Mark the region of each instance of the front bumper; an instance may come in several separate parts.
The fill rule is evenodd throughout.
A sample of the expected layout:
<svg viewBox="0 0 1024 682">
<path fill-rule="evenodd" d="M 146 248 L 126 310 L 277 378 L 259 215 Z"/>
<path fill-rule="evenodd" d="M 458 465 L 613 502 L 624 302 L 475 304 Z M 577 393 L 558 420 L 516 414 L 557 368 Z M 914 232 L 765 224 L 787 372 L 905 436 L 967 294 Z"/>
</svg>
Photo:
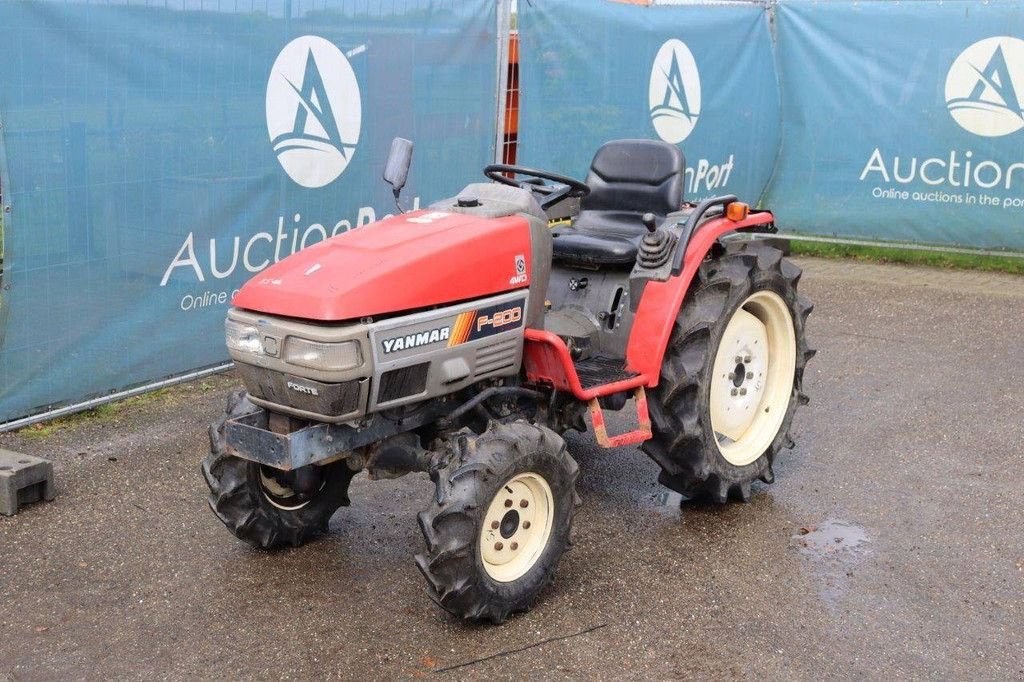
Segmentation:
<svg viewBox="0 0 1024 682">
<path fill-rule="evenodd" d="M 315 423 L 287 434 L 277 433 L 269 429 L 268 411 L 261 408 L 255 411 L 227 421 L 225 425 L 225 440 L 229 454 L 282 470 L 291 470 L 348 455 L 359 449 L 435 421 L 452 410 L 453 406 L 450 396 L 425 403 L 409 414 L 399 419 L 385 417 L 379 414 L 372 415 L 357 426 L 343 424 Z"/>
</svg>

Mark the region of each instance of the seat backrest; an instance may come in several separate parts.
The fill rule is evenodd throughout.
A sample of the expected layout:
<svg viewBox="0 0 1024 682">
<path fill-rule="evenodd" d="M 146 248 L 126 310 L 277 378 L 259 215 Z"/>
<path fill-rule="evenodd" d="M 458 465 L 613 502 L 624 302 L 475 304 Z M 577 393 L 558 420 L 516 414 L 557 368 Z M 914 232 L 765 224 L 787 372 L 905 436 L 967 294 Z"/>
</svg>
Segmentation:
<svg viewBox="0 0 1024 682">
<path fill-rule="evenodd" d="M 586 182 L 592 192 L 582 200 L 581 208 L 585 210 L 606 210 L 648 212 L 663 215 L 679 209 L 682 203 L 685 178 L 685 161 L 682 151 L 677 147 L 661 141 L 630 139 L 611 141 L 603 145 L 594 156 Z"/>
</svg>

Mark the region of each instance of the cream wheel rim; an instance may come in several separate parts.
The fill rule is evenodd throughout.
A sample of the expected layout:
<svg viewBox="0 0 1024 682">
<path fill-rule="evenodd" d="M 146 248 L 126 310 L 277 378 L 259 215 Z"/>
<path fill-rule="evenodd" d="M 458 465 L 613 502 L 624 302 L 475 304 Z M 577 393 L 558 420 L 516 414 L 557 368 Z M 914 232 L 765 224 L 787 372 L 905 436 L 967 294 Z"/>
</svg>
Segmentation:
<svg viewBox="0 0 1024 682">
<path fill-rule="evenodd" d="M 487 509 L 480 535 L 481 556 L 484 568 L 488 575 L 497 582 L 512 582 L 522 577 L 537 563 L 549 541 L 553 525 L 554 501 L 550 487 L 542 476 L 529 472 L 519 474 L 510 479 L 500 488 Z"/>
<path fill-rule="evenodd" d="M 309 504 L 312 496 L 302 496 L 290 487 L 281 483 L 272 476 L 268 476 L 260 466 L 260 485 L 263 496 L 272 506 L 285 511 L 296 511 L 303 508 Z M 320 490 L 324 487 L 325 483 L 321 481 Z"/>
<path fill-rule="evenodd" d="M 710 390 L 711 421 L 719 451 L 731 465 L 744 466 L 756 461 L 770 446 L 776 437 L 785 417 L 793 390 L 796 361 L 796 337 L 791 313 L 784 300 L 773 291 L 759 291 L 747 298 L 729 320 L 716 353 Z"/>
</svg>

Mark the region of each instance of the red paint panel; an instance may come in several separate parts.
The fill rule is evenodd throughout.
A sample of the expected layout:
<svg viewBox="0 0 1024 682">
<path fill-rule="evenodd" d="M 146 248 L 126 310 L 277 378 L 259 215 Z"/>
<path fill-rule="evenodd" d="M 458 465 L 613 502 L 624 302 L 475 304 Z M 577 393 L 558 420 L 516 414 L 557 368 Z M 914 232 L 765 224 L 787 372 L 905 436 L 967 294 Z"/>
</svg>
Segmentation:
<svg viewBox="0 0 1024 682">
<path fill-rule="evenodd" d="M 533 329 L 527 329 L 525 333 L 524 358 L 523 362 L 528 380 L 534 383 L 549 384 L 559 390 L 573 393 L 579 395 L 583 391 L 567 348 L 561 338 L 548 331 Z"/>
<path fill-rule="evenodd" d="M 264 270 L 244 285 L 232 301 L 235 306 L 263 313 L 322 321 L 340 321 L 451 303 L 528 287 L 532 271 L 529 224 L 522 216 L 488 219 L 470 215 L 422 210 L 392 217 L 340 235 L 299 252 Z M 517 281 L 516 260 L 520 256 L 526 259 L 526 276 Z"/>
<path fill-rule="evenodd" d="M 597 442 L 601 447 L 610 448 L 641 443 L 652 438 L 652 426 L 647 405 L 646 394 L 642 386 L 635 389 L 634 396 L 637 412 L 637 428 L 633 430 L 614 436 L 608 436 L 607 429 L 602 409 L 597 399 L 591 400 L 589 406 L 594 431 Z"/>
<path fill-rule="evenodd" d="M 620 381 L 588 388 L 584 388 L 581 384 L 569 351 L 563 340 L 552 332 L 528 328 L 525 333 L 524 366 L 528 380 L 534 383 L 549 384 L 560 390 L 570 392 L 578 399 L 585 401 L 598 397 L 610 395 L 648 384 L 649 378 L 642 375 Z"/>
<path fill-rule="evenodd" d="M 735 222 L 723 217 L 705 222 L 693 237 L 688 245 L 681 274 L 663 282 L 649 282 L 645 288 L 636 314 L 627 349 L 627 368 L 652 379 L 646 386 L 657 386 L 664 354 L 668 344 L 674 323 L 698 268 L 715 241 L 724 234 L 742 228 L 774 223 L 774 216 L 768 212 L 760 212 L 751 215 L 743 221 Z"/>
</svg>

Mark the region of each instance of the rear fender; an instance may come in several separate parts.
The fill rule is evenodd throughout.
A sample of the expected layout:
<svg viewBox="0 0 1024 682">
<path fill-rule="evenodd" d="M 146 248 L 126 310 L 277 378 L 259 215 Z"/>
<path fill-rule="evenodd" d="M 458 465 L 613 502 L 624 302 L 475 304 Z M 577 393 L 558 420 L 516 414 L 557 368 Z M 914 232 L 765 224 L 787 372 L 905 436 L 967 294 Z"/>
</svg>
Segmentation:
<svg viewBox="0 0 1024 682">
<path fill-rule="evenodd" d="M 769 212 L 750 213 L 743 221 L 732 221 L 725 217 L 716 218 L 701 224 L 691 237 L 687 246 L 681 271 L 665 281 L 651 281 L 646 285 L 637 309 L 626 352 L 627 368 L 647 378 L 645 385 L 649 387 L 657 386 L 661 366 L 674 325 L 687 293 L 701 263 L 717 240 L 725 234 L 741 229 L 773 224 L 774 216 Z"/>
</svg>

